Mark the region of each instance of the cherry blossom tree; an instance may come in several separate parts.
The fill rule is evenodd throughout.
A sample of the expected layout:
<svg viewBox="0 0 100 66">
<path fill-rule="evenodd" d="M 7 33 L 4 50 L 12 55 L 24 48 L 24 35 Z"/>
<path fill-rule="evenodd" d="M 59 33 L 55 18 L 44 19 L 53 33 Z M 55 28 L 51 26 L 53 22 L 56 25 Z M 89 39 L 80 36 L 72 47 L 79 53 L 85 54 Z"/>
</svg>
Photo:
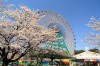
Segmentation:
<svg viewBox="0 0 100 66">
<path fill-rule="evenodd" d="M 53 29 L 48 29 L 43 27 L 38 24 L 39 20 L 41 20 L 42 17 L 40 17 L 40 13 L 39 15 L 38 10 L 32 10 L 25 6 L 20 6 L 20 8 L 18 9 L 13 10 L 9 9 L 4 11 L 1 11 L 0 14 L 1 15 L 0 18 L 0 55 L 2 59 L 3 63 L 2 66 L 7 66 L 10 62 L 14 62 L 19 60 L 22 57 L 28 53 L 26 52 L 29 52 L 31 50 L 39 49 L 39 45 L 44 43 L 48 43 L 48 42 L 52 44 L 53 41 L 54 43 L 57 39 L 57 35 L 56 33 L 57 31 Z M 45 17 L 44 15 L 43 17 Z"/>
<path fill-rule="evenodd" d="M 99 49 L 100 47 L 100 17 L 98 20 L 93 17 L 91 17 L 89 23 L 86 25 L 89 27 L 93 30 L 97 31 L 98 33 L 99 34 L 90 33 L 92 34 L 87 34 L 85 38 L 85 42 L 87 42 L 87 43 L 96 45 Z"/>
</svg>

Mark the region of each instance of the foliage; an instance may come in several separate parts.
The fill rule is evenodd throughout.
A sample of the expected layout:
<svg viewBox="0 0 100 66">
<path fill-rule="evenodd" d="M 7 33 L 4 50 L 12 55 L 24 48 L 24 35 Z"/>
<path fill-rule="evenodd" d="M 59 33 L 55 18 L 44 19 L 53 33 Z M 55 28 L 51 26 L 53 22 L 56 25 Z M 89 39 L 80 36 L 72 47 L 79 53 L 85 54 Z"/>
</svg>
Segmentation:
<svg viewBox="0 0 100 66">
<path fill-rule="evenodd" d="M 94 49 L 90 49 L 89 51 L 97 53 L 100 53 L 100 50 L 96 48 L 92 48 Z"/>
<path fill-rule="evenodd" d="M 83 50 L 76 50 L 74 51 L 76 56 L 76 54 L 79 54 L 83 52 L 85 51 Z"/>
<path fill-rule="evenodd" d="M 57 37 L 56 31 L 53 29 L 48 29 L 43 27 L 39 25 L 38 26 L 38 21 L 42 18 L 38 12 L 38 10 L 34 11 L 36 10 L 32 10 L 25 6 L 20 6 L 20 9 L 13 10 L 9 9 L 2 11 L 0 11 L 0 54 L 3 60 L 3 62 L 9 63 L 10 62 L 14 62 L 18 60 L 22 57 L 28 52 L 31 50 L 33 50 L 33 51 L 37 49 L 38 52 L 39 46 L 41 44 L 46 43 L 48 42 L 52 44 L 52 42 L 56 41 L 57 40 L 56 35 Z"/>
<path fill-rule="evenodd" d="M 92 49 L 87 50 L 89 51 L 97 53 L 100 53 L 100 50 L 96 48 L 94 48 Z M 85 52 L 85 50 L 75 50 L 75 55 L 79 54 L 83 52 Z"/>
<path fill-rule="evenodd" d="M 100 47 L 100 33 L 96 34 L 92 33 L 91 34 L 87 34 L 85 37 L 84 43 L 85 42 L 89 44 L 95 44 L 99 49 Z M 93 30 L 100 32 L 100 19 L 96 20 L 94 17 L 91 17 L 89 23 L 86 25 L 89 27 Z"/>
</svg>

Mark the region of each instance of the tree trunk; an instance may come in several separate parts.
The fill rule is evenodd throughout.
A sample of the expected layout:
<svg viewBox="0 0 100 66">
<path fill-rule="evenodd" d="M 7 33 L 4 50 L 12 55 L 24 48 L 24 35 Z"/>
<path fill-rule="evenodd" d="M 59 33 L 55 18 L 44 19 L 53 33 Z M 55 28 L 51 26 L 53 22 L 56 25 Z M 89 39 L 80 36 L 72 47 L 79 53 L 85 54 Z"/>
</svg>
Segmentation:
<svg viewBox="0 0 100 66">
<path fill-rule="evenodd" d="M 38 66 L 39 61 L 38 60 L 38 56 L 36 59 L 37 63 L 36 66 Z"/>
<path fill-rule="evenodd" d="M 51 66 L 53 66 L 53 58 L 51 58 Z"/>
<path fill-rule="evenodd" d="M 9 62 L 3 61 L 2 66 L 8 66 Z"/>
</svg>

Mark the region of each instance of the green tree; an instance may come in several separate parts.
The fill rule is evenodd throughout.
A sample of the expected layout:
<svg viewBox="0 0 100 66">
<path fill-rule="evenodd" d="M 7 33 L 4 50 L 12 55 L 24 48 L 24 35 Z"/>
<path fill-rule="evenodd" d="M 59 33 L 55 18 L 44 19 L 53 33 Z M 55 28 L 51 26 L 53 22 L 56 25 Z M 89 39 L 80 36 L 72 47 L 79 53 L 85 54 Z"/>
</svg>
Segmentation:
<svg viewBox="0 0 100 66">
<path fill-rule="evenodd" d="M 92 48 L 94 49 L 90 49 L 89 51 L 93 52 L 100 53 L 100 50 L 96 48 Z"/>
<path fill-rule="evenodd" d="M 75 50 L 75 55 L 78 54 L 82 53 L 83 52 L 85 51 L 83 50 Z"/>
</svg>

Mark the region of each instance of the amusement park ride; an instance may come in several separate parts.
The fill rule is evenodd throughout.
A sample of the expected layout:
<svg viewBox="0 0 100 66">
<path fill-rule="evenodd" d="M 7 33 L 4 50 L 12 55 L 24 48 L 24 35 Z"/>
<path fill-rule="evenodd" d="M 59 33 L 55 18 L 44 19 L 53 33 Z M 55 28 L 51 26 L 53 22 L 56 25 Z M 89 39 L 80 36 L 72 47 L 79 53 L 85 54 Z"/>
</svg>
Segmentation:
<svg viewBox="0 0 100 66">
<path fill-rule="evenodd" d="M 41 16 L 45 16 L 40 20 L 39 24 L 45 27 L 50 28 L 56 28 L 59 32 L 58 33 L 58 37 L 61 38 L 61 39 L 54 44 L 50 45 L 52 44 L 47 44 L 45 45 L 45 49 L 46 49 L 50 48 L 48 49 L 53 50 L 59 53 L 59 54 L 66 55 L 66 56 L 69 55 L 73 55 L 74 54 L 75 44 L 75 39 L 74 34 L 71 27 L 70 26 L 66 20 L 61 16 L 53 12 L 49 11 L 41 11 L 37 13 L 40 13 Z"/>
<path fill-rule="evenodd" d="M 57 30 L 58 32 L 57 31 L 58 35 L 57 33 L 58 38 L 61 38 L 56 42 L 55 42 L 52 44 L 43 44 L 45 45 L 39 47 L 42 47 L 42 52 L 43 50 L 42 54 L 40 51 L 38 57 L 43 58 L 50 58 L 51 60 L 51 64 L 52 66 L 54 62 L 52 61 L 55 59 L 64 59 L 63 61 L 66 63 L 66 60 L 65 59 L 73 59 L 72 55 L 74 55 L 75 43 L 75 37 L 71 27 L 70 26 L 66 20 L 67 19 L 65 19 L 61 16 L 53 12 L 49 11 L 40 11 L 37 13 L 41 14 L 39 15 L 44 17 L 39 21 L 39 25 L 40 25 L 47 28 L 52 29 L 53 28 Z M 44 50 L 46 51 L 43 51 Z"/>
<path fill-rule="evenodd" d="M 30 53 L 30 57 L 34 59 L 34 57 L 43 58 L 41 59 L 46 58 L 47 58 L 51 59 L 51 63 L 53 63 L 53 60 L 56 59 L 70 59 L 68 58 L 72 59 L 73 58 L 72 55 L 74 55 L 75 43 L 75 37 L 71 27 L 70 26 L 66 20 L 67 19 L 65 19 L 61 16 L 53 12 L 49 11 L 40 11 L 37 13 L 41 14 L 39 15 L 44 17 L 39 21 L 39 25 L 40 25 L 47 28 L 52 29 L 53 28 L 57 30 L 58 32 L 57 31 L 58 35 L 57 33 L 58 38 L 61 38 L 56 42 L 55 42 L 52 44 L 43 44 L 40 46 L 39 46 L 41 50 L 42 51 L 33 51 L 31 56 L 31 54 Z"/>
</svg>

